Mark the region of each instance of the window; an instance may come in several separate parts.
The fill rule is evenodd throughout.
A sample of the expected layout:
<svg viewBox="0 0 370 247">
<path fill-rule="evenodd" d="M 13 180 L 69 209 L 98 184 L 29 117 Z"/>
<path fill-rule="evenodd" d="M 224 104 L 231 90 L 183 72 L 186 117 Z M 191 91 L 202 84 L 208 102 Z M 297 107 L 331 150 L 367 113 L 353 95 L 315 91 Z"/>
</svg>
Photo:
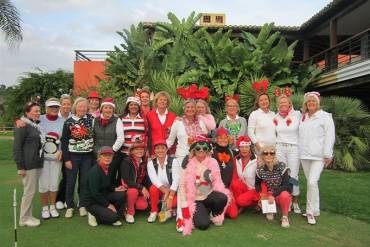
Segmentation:
<svg viewBox="0 0 370 247">
<path fill-rule="evenodd" d="M 211 21 L 211 17 L 209 15 L 205 15 L 204 17 L 203 15 L 203 22 L 206 23 L 210 23 Z"/>
<path fill-rule="evenodd" d="M 216 23 L 223 23 L 223 16 L 216 16 Z"/>
</svg>

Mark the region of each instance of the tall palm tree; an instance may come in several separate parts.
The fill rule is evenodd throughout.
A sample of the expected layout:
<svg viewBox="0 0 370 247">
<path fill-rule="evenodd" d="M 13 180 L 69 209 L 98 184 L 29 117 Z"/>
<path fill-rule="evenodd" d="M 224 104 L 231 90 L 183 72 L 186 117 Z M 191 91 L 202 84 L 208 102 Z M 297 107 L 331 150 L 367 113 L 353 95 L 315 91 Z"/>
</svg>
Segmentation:
<svg viewBox="0 0 370 247">
<path fill-rule="evenodd" d="M 12 4 L 10 0 L 0 0 L 0 27 L 1 31 L 5 34 L 5 40 L 8 44 L 11 47 L 18 43 L 19 42 L 23 40 L 22 34 L 21 19 L 18 11 L 16 7 Z"/>
</svg>

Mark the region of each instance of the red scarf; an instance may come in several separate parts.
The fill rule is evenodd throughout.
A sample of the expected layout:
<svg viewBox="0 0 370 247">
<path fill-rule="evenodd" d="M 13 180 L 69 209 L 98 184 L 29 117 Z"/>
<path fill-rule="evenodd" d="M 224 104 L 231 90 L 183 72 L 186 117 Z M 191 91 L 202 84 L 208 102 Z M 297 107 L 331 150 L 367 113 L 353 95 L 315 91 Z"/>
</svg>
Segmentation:
<svg viewBox="0 0 370 247">
<path fill-rule="evenodd" d="M 101 125 L 104 127 L 108 125 L 109 124 L 109 120 L 111 119 L 107 119 L 101 118 L 100 121 Z"/>
<path fill-rule="evenodd" d="M 101 163 L 98 164 L 105 174 L 106 175 L 108 175 L 108 172 L 109 168 L 103 164 Z"/>
<path fill-rule="evenodd" d="M 50 121 L 54 121 L 57 120 L 58 116 L 59 115 L 54 115 L 46 114 L 46 118 Z"/>
</svg>

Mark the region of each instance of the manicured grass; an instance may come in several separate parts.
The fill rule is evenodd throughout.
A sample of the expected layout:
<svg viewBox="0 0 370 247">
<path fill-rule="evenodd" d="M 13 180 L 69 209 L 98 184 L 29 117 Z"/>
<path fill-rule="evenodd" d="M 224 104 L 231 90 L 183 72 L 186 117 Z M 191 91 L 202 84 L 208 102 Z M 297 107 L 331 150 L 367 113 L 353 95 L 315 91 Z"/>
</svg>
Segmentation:
<svg viewBox="0 0 370 247">
<path fill-rule="evenodd" d="M 183 237 L 175 231 L 175 220 L 162 224 L 157 223 L 151 224 L 146 223 L 147 212 L 138 213 L 135 225 L 128 225 L 118 228 L 107 226 L 100 226 L 96 228 L 92 228 L 87 225 L 87 219 L 79 217 L 76 213 L 74 218 L 68 220 L 62 217 L 58 219 L 44 221 L 39 228 L 18 228 L 19 246 L 54 246 L 158 246 L 273 246 L 368 246 L 370 239 L 370 212 L 368 208 L 369 202 L 368 191 L 370 180 L 370 173 L 348 173 L 333 171 L 324 171 L 321 183 L 322 212 L 315 227 L 307 224 L 305 218 L 294 214 L 290 216 L 291 225 L 290 229 L 282 229 L 277 219 L 272 223 L 267 222 L 263 216 L 255 214 L 250 211 L 245 212 L 236 220 L 226 220 L 223 227 L 212 227 L 206 231 L 195 230 L 190 237 Z M 10 160 L 10 148 L 3 149 L 12 143 L 1 139 L 0 144 L 0 200 L 0 246 L 11 246 L 13 239 L 13 219 L 12 196 L 13 187 L 18 189 L 18 206 L 21 198 L 21 182 L 17 176 L 14 162 Z M 40 213 L 39 198 L 35 195 L 34 215 L 38 217 Z M 305 190 L 305 186 L 302 186 L 301 204 L 303 209 Z M 300 184 L 304 184 L 303 177 Z"/>
<path fill-rule="evenodd" d="M 13 136 L 13 131 L 0 131 L 0 136 Z"/>
</svg>

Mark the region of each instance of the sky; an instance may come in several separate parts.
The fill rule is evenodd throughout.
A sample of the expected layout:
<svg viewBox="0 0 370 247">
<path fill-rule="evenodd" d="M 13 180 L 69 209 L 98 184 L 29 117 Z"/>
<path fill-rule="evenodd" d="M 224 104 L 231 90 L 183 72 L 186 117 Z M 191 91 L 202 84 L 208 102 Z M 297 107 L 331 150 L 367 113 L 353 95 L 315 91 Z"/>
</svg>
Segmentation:
<svg viewBox="0 0 370 247">
<path fill-rule="evenodd" d="M 144 21 L 154 22 L 159 21 L 167 21 L 167 14 L 172 11 L 178 18 L 186 18 L 193 10 L 197 13 L 226 13 L 226 25 L 262 25 L 268 22 L 273 22 L 277 25 L 299 26 L 332 1 L 328 0 L 225 0 L 190 0 L 182 1 L 156 0 L 150 1 L 144 0 L 11 0 L 17 8 L 22 19 L 23 35 L 23 42 L 15 49 L 9 49 L 0 32 L 0 83 L 8 86 L 17 84 L 18 80 L 28 72 L 32 72 L 40 69 L 47 72 L 63 69 L 73 72 L 73 64 L 75 57 L 75 50 L 112 50 L 115 45 L 120 45 L 124 41 L 115 33 Z"/>
</svg>

